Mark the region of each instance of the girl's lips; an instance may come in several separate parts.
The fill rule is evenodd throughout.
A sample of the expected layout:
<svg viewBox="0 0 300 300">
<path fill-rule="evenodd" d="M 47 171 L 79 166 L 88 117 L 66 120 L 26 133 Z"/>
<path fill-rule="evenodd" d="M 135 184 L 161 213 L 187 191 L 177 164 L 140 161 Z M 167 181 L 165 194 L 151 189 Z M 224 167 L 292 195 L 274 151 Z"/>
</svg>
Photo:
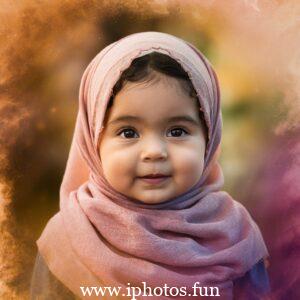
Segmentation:
<svg viewBox="0 0 300 300">
<path fill-rule="evenodd" d="M 163 182 L 172 176 L 161 176 L 159 177 L 139 177 L 139 179 L 140 179 L 144 182 L 151 184 L 158 184 Z"/>
</svg>

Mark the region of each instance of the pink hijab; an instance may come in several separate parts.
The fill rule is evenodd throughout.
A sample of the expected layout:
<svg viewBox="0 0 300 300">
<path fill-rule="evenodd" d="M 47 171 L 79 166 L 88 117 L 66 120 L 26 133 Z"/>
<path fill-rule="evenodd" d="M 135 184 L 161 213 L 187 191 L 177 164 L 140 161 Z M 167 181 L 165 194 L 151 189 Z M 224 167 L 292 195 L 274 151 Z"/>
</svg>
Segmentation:
<svg viewBox="0 0 300 300">
<path fill-rule="evenodd" d="M 188 293 L 193 293 L 192 287 L 196 281 L 201 286 L 219 286 L 221 299 L 232 299 L 233 280 L 244 275 L 249 269 L 268 253 L 259 229 L 244 207 L 230 197 L 227 193 L 220 190 L 223 184 L 223 174 L 217 160 L 222 124 L 220 108 L 220 94 L 217 78 L 210 64 L 194 46 L 172 35 L 156 32 L 143 32 L 130 35 L 106 47 L 94 58 L 85 71 L 81 82 L 79 100 L 79 109 L 71 148 L 60 192 L 60 210 L 48 223 L 37 243 L 39 251 L 53 274 L 75 294 L 82 298 L 80 286 L 118 286 L 126 288 L 130 282 L 131 286 L 141 286 L 144 281 L 149 288 L 162 287 L 166 284 L 170 287 L 186 287 Z M 108 102 L 114 85 L 124 70 L 129 67 L 133 59 L 154 51 L 164 53 L 178 61 L 188 74 L 196 90 L 208 129 L 208 143 L 206 151 L 204 172 L 199 182 L 183 195 L 160 204 L 142 204 L 115 191 L 104 178 L 97 146 L 103 128 L 102 124 Z M 163 295 L 159 297 L 137 297 L 141 299 L 170 299 Z M 187 296 L 179 299 L 196 299 Z"/>
</svg>

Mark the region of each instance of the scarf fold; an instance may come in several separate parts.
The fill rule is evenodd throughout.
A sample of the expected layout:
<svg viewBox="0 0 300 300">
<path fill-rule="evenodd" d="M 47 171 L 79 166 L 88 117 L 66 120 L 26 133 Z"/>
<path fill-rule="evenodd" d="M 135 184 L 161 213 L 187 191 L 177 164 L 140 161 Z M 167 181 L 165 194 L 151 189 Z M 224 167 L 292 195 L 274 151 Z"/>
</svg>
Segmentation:
<svg viewBox="0 0 300 300">
<path fill-rule="evenodd" d="M 195 282 L 199 282 L 199 286 L 216 286 L 220 288 L 221 299 L 232 299 L 233 280 L 244 275 L 250 268 L 268 253 L 259 229 L 245 208 L 221 190 L 223 183 L 223 174 L 217 160 L 219 154 L 222 122 L 220 108 L 220 93 L 217 78 L 209 62 L 194 46 L 172 35 L 156 32 L 145 32 L 130 35 L 106 47 L 92 60 L 82 77 L 79 96 L 79 109 L 71 147 L 66 169 L 60 191 L 60 210 L 48 223 L 37 243 L 39 250 L 53 274 L 78 296 L 84 299 L 79 286 L 119 286 L 125 289 L 129 283 L 133 286 L 141 286 L 143 281 L 153 289 L 166 284 L 170 287 L 185 287 L 189 293 L 193 293 L 192 288 Z M 114 86 L 123 71 L 130 66 L 132 60 L 153 51 L 167 54 L 179 62 L 188 74 L 196 91 L 208 130 L 208 141 L 205 155 L 204 170 L 200 181 L 183 195 L 159 204 L 145 204 L 129 198 L 115 191 L 104 178 L 98 148 L 106 107 Z M 162 296 L 158 297 L 139 297 L 139 299 L 170 299 L 175 297 Z M 177 299 L 196 299 L 187 295 Z M 112 296 L 108 299 L 118 299 Z"/>
</svg>

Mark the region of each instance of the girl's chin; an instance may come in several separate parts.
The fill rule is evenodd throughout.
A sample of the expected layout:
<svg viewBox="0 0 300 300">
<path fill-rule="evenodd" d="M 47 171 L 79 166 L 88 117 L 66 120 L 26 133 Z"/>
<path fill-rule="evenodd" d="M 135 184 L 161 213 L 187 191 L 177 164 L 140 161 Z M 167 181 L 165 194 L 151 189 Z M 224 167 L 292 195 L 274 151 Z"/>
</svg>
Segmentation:
<svg viewBox="0 0 300 300">
<path fill-rule="evenodd" d="M 174 198 L 176 198 L 172 195 L 162 195 L 160 196 L 156 195 L 150 196 L 152 195 L 144 195 L 137 196 L 133 198 L 136 201 L 145 204 L 158 204 L 166 202 Z"/>
</svg>

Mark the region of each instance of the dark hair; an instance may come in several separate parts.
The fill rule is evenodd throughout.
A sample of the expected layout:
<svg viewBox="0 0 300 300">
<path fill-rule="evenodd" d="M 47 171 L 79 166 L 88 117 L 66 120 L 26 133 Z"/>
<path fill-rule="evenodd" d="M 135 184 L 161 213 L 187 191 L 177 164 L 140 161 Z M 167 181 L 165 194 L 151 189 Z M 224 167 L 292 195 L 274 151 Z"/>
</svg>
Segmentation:
<svg viewBox="0 0 300 300">
<path fill-rule="evenodd" d="M 197 99 L 197 95 L 195 90 L 191 82 L 187 73 L 177 61 L 169 56 L 158 52 L 151 52 L 151 53 L 137 58 L 133 60 L 129 68 L 124 71 L 114 86 L 112 94 L 110 100 L 108 104 L 108 108 L 113 105 L 113 100 L 117 93 L 122 89 L 126 82 L 144 82 L 149 81 L 153 79 L 152 71 L 156 71 L 163 74 L 176 78 L 181 79 L 180 82 L 183 89 L 187 92 L 190 97 Z"/>
</svg>

